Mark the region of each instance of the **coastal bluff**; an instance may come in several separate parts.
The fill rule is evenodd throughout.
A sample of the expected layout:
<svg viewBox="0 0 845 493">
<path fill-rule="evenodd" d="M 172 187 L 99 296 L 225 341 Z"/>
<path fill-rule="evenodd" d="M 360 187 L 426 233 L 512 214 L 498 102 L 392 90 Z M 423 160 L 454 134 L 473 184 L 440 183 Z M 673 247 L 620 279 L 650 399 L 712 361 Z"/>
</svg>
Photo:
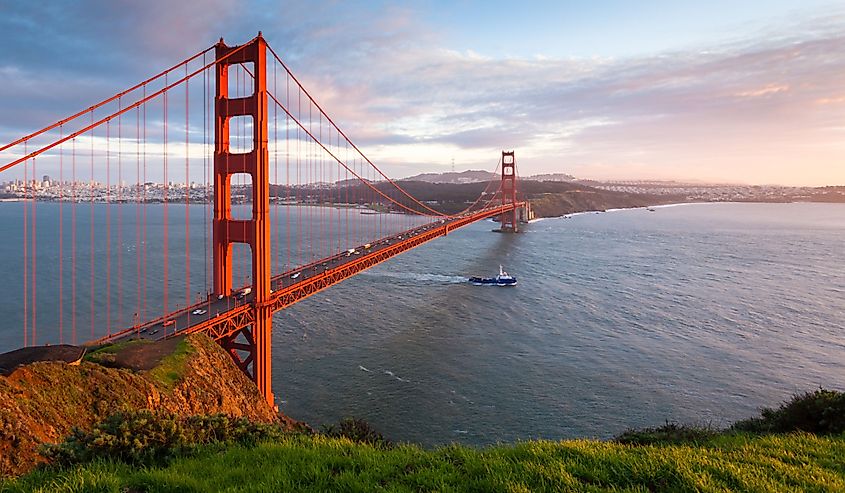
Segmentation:
<svg viewBox="0 0 845 493">
<path fill-rule="evenodd" d="M 277 423 L 292 430 L 300 424 L 278 413 L 263 399 L 254 383 L 237 367 L 223 349 L 205 335 L 193 334 L 155 342 L 137 340 L 89 348 L 81 361 L 46 361 L 24 362 L 0 375 L 0 476 L 16 476 L 30 471 L 42 461 L 37 449 L 41 444 L 59 442 L 75 428 L 88 429 L 114 412 L 145 409 L 173 413 L 184 416 L 221 413 L 234 417 L 244 417 L 254 422 Z"/>
</svg>

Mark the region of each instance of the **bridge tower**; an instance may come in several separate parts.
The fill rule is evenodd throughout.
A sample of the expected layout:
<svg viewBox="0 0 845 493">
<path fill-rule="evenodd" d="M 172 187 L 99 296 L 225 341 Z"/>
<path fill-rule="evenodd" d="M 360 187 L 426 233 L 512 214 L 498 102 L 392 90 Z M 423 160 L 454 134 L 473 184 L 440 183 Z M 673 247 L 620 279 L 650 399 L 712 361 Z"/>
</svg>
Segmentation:
<svg viewBox="0 0 845 493">
<path fill-rule="evenodd" d="M 501 189 L 502 193 L 502 205 L 514 204 L 514 208 L 512 210 L 502 213 L 500 220 L 500 232 L 518 233 L 518 228 L 517 211 L 515 205 L 517 203 L 516 196 L 516 170 L 515 155 L 514 151 L 507 152 L 502 150 L 502 185 Z"/>
<path fill-rule="evenodd" d="M 271 262 L 269 208 L 268 101 L 266 85 L 266 42 L 260 34 L 244 47 L 228 47 L 221 38 L 216 47 L 216 85 L 215 113 L 214 186 L 213 249 L 213 279 L 215 295 L 232 295 L 232 243 L 242 243 L 250 246 L 252 258 L 252 302 L 247 324 L 220 342 L 238 365 L 256 384 L 268 403 L 275 405 L 271 384 L 271 348 L 272 312 L 269 305 L 271 274 Z M 233 219 L 231 211 L 231 176 L 238 173 L 249 173 L 252 183 L 252 217 L 246 221 Z M 252 151 L 244 153 L 230 153 L 230 118 L 243 116 L 251 117 L 253 129 Z M 252 95 L 229 98 L 229 66 L 251 62 L 254 82 Z"/>
</svg>

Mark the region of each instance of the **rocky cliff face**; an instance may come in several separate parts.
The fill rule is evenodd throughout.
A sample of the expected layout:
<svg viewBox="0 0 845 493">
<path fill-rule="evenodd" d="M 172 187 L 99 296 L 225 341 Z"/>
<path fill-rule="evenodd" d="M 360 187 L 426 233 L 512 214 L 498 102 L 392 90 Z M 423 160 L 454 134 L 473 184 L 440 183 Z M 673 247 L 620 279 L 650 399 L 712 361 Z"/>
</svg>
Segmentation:
<svg viewBox="0 0 845 493">
<path fill-rule="evenodd" d="M 57 443 L 75 427 L 87 428 L 116 411 L 135 409 L 160 410 L 185 415 L 222 413 L 259 422 L 277 422 L 289 428 L 297 426 L 296 422 L 276 413 L 263 399 L 255 386 L 234 364 L 226 353 L 210 339 L 203 335 L 192 335 L 155 343 L 136 341 L 93 350 L 80 365 L 73 365 L 61 362 L 38 362 L 19 367 L 5 377 L 0 376 L 0 474 L 4 476 L 21 474 L 34 468 L 40 460 L 36 449 L 43 442 Z"/>
</svg>

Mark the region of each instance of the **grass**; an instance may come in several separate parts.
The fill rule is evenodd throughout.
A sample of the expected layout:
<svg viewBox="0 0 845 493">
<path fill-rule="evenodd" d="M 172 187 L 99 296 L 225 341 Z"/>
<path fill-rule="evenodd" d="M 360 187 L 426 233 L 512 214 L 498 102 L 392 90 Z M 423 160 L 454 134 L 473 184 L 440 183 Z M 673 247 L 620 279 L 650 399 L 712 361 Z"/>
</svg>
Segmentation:
<svg viewBox="0 0 845 493">
<path fill-rule="evenodd" d="M 675 423 L 668 422 L 664 425 L 659 427 L 625 431 L 613 439 L 618 443 L 633 445 L 676 444 L 694 444 L 708 441 L 723 432 L 709 427 L 679 425 Z"/>
<path fill-rule="evenodd" d="M 172 389 L 184 373 L 190 355 L 195 351 L 186 338 L 183 338 L 171 353 L 166 356 L 152 369 L 148 373 L 152 380 L 166 389 Z M 117 353 L 130 347 L 151 344 L 151 341 L 140 339 L 134 339 L 128 341 L 103 345 L 87 353 L 83 360 L 107 366 L 113 364 Z"/>
<path fill-rule="evenodd" d="M 176 384 L 184 373 L 190 356 L 195 350 L 185 337 L 178 344 L 173 351 L 160 361 L 156 366 L 148 372 L 150 378 L 167 389 L 172 389 Z"/>
<path fill-rule="evenodd" d="M 845 435 L 823 437 L 799 432 L 783 435 L 756 436 L 737 432 L 719 435 L 690 444 L 633 445 L 584 440 L 554 442 L 530 441 L 481 449 L 453 445 L 429 451 L 409 444 L 388 448 L 319 435 L 291 435 L 253 447 L 213 445 L 204 448 L 195 456 L 178 458 L 163 466 L 134 467 L 126 464 L 102 460 L 67 469 L 41 470 L 0 485 L 0 491 L 101 492 L 321 491 L 486 491 L 517 492 L 540 491 L 762 491 L 845 491 Z"/>
<path fill-rule="evenodd" d="M 149 341 L 137 339 L 116 343 L 108 343 L 87 351 L 83 360 L 96 363 L 101 363 L 103 359 L 107 360 L 113 360 L 113 356 L 120 351 L 126 348 L 138 345 L 151 343 Z"/>
<path fill-rule="evenodd" d="M 316 434 L 289 434 L 276 425 L 253 423 L 220 415 L 183 417 L 143 410 L 113 414 L 89 431 L 76 429 L 62 444 L 47 447 L 41 452 L 53 464 L 16 479 L 0 482 L 0 492 L 34 491 L 47 492 L 101 492 L 324 491 L 457 491 L 500 492 L 558 491 L 589 492 L 614 491 L 776 492 L 781 491 L 845 491 L 845 392 L 820 389 L 795 396 L 776 409 L 762 409 L 761 416 L 740 422 L 725 430 L 668 423 L 660 427 L 629 431 L 608 442 L 590 440 L 528 441 L 479 449 L 455 444 L 430 451 L 411 444 L 392 444 L 362 420 L 347 419 Z M 183 340 L 154 371 L 167 383 L 181 375 L 192 348 Z"/>
</svg>

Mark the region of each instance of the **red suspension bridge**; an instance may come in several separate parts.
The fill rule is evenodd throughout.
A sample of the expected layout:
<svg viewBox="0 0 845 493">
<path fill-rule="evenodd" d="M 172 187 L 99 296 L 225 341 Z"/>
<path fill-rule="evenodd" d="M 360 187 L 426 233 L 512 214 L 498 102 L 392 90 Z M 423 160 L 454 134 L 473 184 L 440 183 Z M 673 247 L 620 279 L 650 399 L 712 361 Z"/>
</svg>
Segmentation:
<svg viewBox="0 0 845 493">
<path fill-rule="evenodd" d="M 248 43 L 230 47 L 221 42 L 136 85 L 71 116 L 0 147 L 0 174 L 11 182 L 9 193 L 20 201 L 0 206 L 0 214 L 16 226 L 5 241 L 19 241 L 21 273 L 5 289 L 18 295 L 8 321 L 20 323 L 24 346 L 47 342 L 110 341 L 133 337 L 156 339 L 202 331 L 217 340 L 272 404 L 270 343 L 273 313 L 392 257 L 476 221 L 499 216 L 501 232 L 518 231 L 517 175 L 514 152 L 503 152 L 495 172 L 477 199 L 459 212 L 447 214 L 418 199 L 383 173 L 333 121 L 260 34 Z"/>
</svg>

